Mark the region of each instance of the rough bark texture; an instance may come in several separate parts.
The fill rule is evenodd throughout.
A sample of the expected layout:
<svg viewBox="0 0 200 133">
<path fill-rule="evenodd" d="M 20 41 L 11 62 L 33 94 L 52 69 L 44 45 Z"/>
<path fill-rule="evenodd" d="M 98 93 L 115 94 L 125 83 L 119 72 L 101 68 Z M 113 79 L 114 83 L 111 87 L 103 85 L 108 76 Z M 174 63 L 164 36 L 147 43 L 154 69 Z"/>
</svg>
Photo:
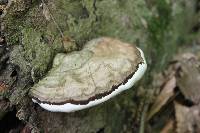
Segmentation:
<svg viewBox="0 0 200 133">
<path fill-rule="evenodd" d="M 195 5 L 198 0 L 103 0 L 11 0 L 7 2 L 2 2 L 2 13 L 1 17 L 0 60 L 0 120 L 9 112 L 15 110 L 17 117 L 27 125 L 24 131 L 28 127 L 33 131 L 73 133 L 78 132 L 84 133 L 95 132 L 111 132 L 138 131 L 138 125 L 140 120 L 140 116 L 146 96 L 146 91 L 150 86 L 152 74 L 163 69 L 170 58 L 176 50 L 177 46 L 183 42 L 187 41 L 192 37 L 187 34 L 191 32 L 192 26 L 197 23 L 196 9 Z M 52 61 L 57 52 L 66 52 L 81 49 L 85 42 L 95 37 L 107 36 L 114 37 L 126 42 L 133 43 L 140 47 L 144 50 L 149 65 L 147 74 L 140 83 L 140 86 L 134 87 L 130 90 L 111 100 L 106 103 L 90 109 L 74 113 L 52 113 L 44 110 L 33 103 L 27 94 L 31 86 L 44 76 L 51 67 Z"/>
</svg>

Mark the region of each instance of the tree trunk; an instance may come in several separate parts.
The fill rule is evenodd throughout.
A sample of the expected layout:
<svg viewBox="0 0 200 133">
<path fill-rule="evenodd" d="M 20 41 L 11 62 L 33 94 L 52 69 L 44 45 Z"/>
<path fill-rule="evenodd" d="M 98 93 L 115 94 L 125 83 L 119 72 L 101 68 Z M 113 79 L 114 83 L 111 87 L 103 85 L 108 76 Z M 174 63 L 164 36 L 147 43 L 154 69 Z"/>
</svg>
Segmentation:
<svg viewBox="0 0 200 133">
<path fill-rule="evenodd" d="M 82 133 L 99 132 L 125 132 L 129 131 L 134 132 L 138 132 L 142 113 L 150 100 L 148 93 L 151 89 L 152 74 L 160 71 L 166 66 L 167 62 L 174 54 L 178 45 L 190 39 L 189 33 L 197 21 L 195 4 L 198 0 L 102 0 L 10 0 L 6 1 L 0 0 L 2 10 L 1 21 L 0 56 L 0 116 L 1 124 L 5 124 L 3 120 L 8 115 L 10 111 L 16 113 L 16 115 L 22 122 L 23 131 L 31 130 L 35 132 L 54 132 L 73 133 L 78 132 Z M 52 60 L 57 53 L 63 52 L 67 53 L 76 50 L 80 50 L 85 43 L 90 40 L 102 36 L 107 36 L 117 38 L 125 42 L 132 43 L 143 49 L 148 63 L 148 70 L 143 79 L 138 85 L 103 104 L 85 110 L 72 113 L 54 113 L 44 110 L 32 102 L 28 94 L 30 88 L 40 80 L 47 72 L 51 68 Z M 1 125 L 0 130 L 6 131 Z M 22 128 L 17 129 L 22 131 Z"/>
</svg>

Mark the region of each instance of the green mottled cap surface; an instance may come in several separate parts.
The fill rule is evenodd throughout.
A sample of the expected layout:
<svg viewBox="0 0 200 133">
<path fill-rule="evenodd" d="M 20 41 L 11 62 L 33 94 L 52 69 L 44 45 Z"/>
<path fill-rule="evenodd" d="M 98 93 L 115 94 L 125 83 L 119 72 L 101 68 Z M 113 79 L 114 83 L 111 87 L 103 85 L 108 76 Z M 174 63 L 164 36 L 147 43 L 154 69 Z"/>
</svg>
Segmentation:
<svg viewBox="0 0 200 133">
<path fill-rule="evenodd" d="M 73 103 L 77 104 L 86 103 L 92 100 L 97 99 L 109 94 L 114 90 L 120 85 L 126 81 L 129 77 L 133 75 L 137 68 L 139 64 L 143 63 L 143 60 L 138 49 L 134 45 L 122 42 L 116 39 L 101 37 L 103 38 L 94 39 L 90 41 L 85 45 L 81 51 L 76 51 L 68 54 L 60 53 L 62 54 L 57 54 L 54 60 L 52 69 L 48 73 L 45 78 L 44 78 L 34 85 L 30 91 L 30 95 L 39 102 L 56 104 Z"/>
</svg>

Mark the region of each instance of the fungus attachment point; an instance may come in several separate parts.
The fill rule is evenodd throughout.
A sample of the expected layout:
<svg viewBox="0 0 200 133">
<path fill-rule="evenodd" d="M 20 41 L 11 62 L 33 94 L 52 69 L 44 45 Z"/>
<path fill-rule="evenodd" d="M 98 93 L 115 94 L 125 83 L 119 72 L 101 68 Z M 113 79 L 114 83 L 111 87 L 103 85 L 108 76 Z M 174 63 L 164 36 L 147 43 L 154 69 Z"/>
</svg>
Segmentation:
<svg viewBox="0 0 200 133">
<path fill-rule="evenodd" d="M 124 43 L 118 40 L 110 38 L 103 37 L 89 41 L 84 47 L 81 51 L 77 51 L 67 54 L 57 54 L 54 60 L 52 69 L 48 72 L 47 76 L 38 83 L 39 84 L 34 85 L 30 91 L 30 95 L 32 96 L 32 100 L 37 103 L 43 108 L 50 111 L 55 112 L 72 112 L 83 109 L 91 107 L 104 102 L 120 93 L 121 92 L 132 87 L 143 75 L 145 73 L 147 66 L 142 50 L 139 49 L 130 44 Z"/>
</svg>

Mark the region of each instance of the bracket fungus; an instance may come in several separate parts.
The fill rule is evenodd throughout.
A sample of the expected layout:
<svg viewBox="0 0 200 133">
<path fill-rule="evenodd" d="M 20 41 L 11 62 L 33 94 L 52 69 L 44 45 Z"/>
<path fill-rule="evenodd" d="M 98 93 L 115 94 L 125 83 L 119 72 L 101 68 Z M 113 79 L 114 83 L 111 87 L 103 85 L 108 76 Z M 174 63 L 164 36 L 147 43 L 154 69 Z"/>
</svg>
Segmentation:
<svg viewBox="0 0 200 133">
<path fill-rule="evenodd" d="M 132 87 L 143 75 L 146 70 L 147 66 L 143 53 L 141 50 L 133 45 L 119 41 L 120 40 L 105 37 L 101 37 L 103 38 L 94 39 L 90 41 L 85 45 L 81 51 L 77 51 L 67 54 L 61 53 L 57 54 L 54 60 L 52 69 L 48 72 L 47 76 L 34 85 L 30 91 L 31 96 L 33 101 L 37 103 L 43 108 L 50 111 L 55 112 L 72 112 L 83 109 L 91 107 L 104 102 L 118 94 L 123 91 Z"/>
</svg>

